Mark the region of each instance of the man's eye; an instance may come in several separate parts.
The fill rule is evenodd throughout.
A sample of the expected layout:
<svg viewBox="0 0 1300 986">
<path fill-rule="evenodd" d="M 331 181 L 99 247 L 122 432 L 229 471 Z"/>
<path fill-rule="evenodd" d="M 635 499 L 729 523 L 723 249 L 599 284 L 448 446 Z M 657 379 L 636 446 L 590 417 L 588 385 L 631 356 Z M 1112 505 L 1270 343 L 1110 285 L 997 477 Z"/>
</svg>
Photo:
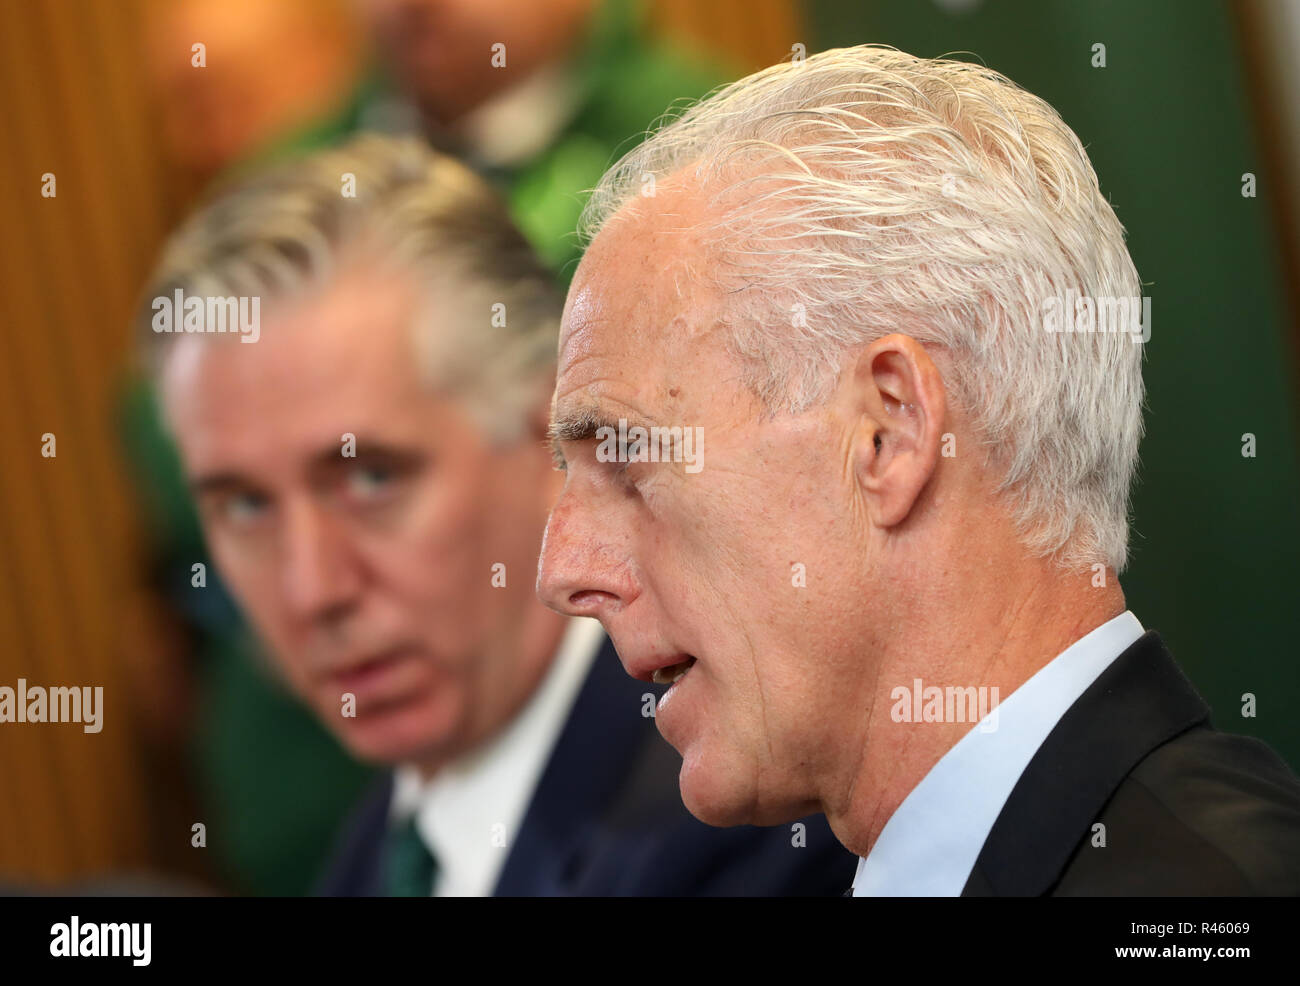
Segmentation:
<svg viewBox="0 0 1300 986">
<path fill-rule="evenodd" d="M 222 503 L 221 511 L 226 520 L 234 524 L 241 525 L 250 524 L 263 516 L 267 508 L 267 498 L 259 494 L 251 492 L 230 493 Z"/>
<path fill-rule="evenodd" d="M 359 465 L 348 472 L 346 483 L 346 491 L 349 496 L 360 499 L 372 499 L 382 494 L 390 488 L 394 479 L 394 472 L 387 467 L 375 465 Z"/>
<path fill-rule="evenodd" d="M 618 451 L 618 460 L 616 464 L 615 471 L 620 474 L 626 474 L 631 467 L 644 463 L 648 459 L 644 442 L 639 440 L 634 440 L 620 445 Z"/>
</svg>

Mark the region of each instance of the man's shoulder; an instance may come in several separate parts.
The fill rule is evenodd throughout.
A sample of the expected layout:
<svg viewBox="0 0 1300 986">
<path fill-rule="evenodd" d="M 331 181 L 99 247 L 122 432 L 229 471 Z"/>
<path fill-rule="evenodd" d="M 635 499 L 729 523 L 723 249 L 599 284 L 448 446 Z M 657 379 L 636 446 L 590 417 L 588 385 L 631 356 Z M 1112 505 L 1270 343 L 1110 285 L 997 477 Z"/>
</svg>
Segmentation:
<svg viewBox="0 0 1300 986">
<path fill-rule="evenodd" d="M 1114 660 L 1063 715 L 1024 770 L 986 840 L 964 890 L 967 895 L 1037 896 L 1042 894 L 1154 896 L 1300 894 L 1300 780 L 1261 742 L 1215 731 L 1210 724 L 1209 708 L 1177 665 L 1157 633 L 1147 632 Z"/>
<path fill-rule="evenodd" d="M 1060 894 L 1300 895 L 1300 781 L 1274 751 L 1260 740 L 1224 733 L 1204 725 L 1190 729 L 1153 750 L 1124 778 L 1073 855 L 1054 892 Z"/>
</svg>

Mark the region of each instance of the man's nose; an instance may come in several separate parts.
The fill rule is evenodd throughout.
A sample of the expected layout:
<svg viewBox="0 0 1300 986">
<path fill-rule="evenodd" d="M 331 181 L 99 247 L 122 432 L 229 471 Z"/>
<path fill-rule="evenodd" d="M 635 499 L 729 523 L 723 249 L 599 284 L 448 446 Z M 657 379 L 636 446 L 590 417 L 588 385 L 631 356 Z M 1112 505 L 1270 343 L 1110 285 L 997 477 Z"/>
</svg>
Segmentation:
<svg viewBox="0 0 1300 986">
<path fill-rule="evenodd" d="M 283 552 L 283 590 L 285 599 L 293 614 L 301 619 L 315 621 L 336 619 L 346 614 L 357 600 L 362 584 L 361 574 L 345 534 L 323 508 L 311 502 L 299 502 L 288 509 L 285 522 Z"/>
<path fill-rule="evenodd" d="M 628 552 L 616 546 L 607 514 L 603 526 L 594 523 L 596 511 L 582 505 L 571 491 L 565 490 L 548 519 L 539 558 L 537 586 L 538 597 L 550 608 L 565 615 L 591 617 L 604 620 L 629 604 L 639 592 Z"/>
</svg>

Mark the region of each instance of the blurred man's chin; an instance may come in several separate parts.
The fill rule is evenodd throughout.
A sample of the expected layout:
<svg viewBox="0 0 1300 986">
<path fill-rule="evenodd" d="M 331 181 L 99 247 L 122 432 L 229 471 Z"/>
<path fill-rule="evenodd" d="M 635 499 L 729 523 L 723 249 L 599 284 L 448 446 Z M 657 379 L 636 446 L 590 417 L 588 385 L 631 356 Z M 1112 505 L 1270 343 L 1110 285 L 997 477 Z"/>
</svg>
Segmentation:
<svg viewBox="0 0 1300 986">
<path fill-rule="evenodd" d="M 405 763 L 418 763 L 430 759 L 439 746 L 445 745 L 444 732 L 431 729 L 428 709 L 421 704 L 392 711 L 371 713 L 343 723 L 335 732 L 338 739 L 351 755 L 361 761 L 378 765 L 396 766 Z"/>
</svg>

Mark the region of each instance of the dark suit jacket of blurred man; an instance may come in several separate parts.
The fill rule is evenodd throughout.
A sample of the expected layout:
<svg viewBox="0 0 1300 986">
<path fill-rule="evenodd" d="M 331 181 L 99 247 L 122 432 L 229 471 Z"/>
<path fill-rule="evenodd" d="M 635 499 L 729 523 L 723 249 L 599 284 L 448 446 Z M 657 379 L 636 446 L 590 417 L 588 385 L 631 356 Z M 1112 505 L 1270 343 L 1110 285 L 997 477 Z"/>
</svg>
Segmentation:
<svg viewBox="0 0 1300 986">
<path fill-rule="evenodd" d="M 803 833 L 790 826 L 715 828 L 695 820 L 682 804 L 678 784 L 679 756 L 659 735 L 652 719 L 641 714 L 648 685 L 626 676 L 606 636 L 570 711 L 515 837 L 503 851 L 508 853 L 495 887 L 494 896 L 714 896 L 839 896 L 852 881 L 857 859 L 840 845 L 821 814 L 802 819 Z M 382 896 L 384 844 L 394 787 L 391 773 L 369 792 L 346 825 L 337 851 L 316 891 L 323 896 Z"/>
</svg>

